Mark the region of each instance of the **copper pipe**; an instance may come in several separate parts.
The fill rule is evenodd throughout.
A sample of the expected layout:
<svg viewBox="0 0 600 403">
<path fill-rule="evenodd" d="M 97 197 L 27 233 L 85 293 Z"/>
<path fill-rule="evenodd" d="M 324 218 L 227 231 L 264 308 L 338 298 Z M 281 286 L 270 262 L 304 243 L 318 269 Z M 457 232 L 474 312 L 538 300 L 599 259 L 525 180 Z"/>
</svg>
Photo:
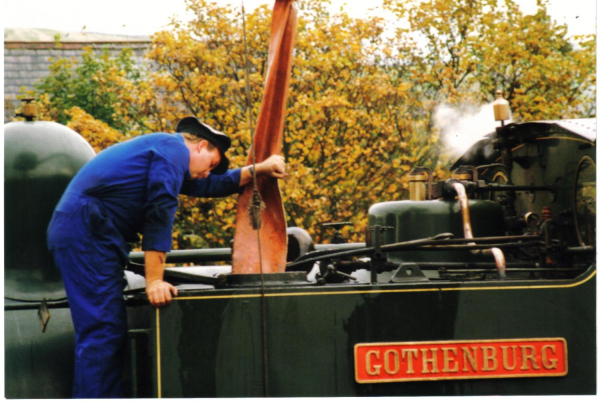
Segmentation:
<svg viewBox="0 0 600 403">
<path fill-rule="evenodd" d="M 468 239 L 472 239 L 473 235 L 469 209 L 468 202 L 468 197 L 465 188 L 462 184 L 458 182 L 454 182 L 451 186 L 456 192 L 458 196 L 461 209 L 461 212 L 463 221 L 464 237 Z"/>
<path fill-rule="evenodd" d="M 506 277 L 506 262 L 505 257 L 502 251 L 498 248 L 492 248 L 488 250 L 493 254 L 500 279 L 505 281 Z"/>
<path fill-rule="evenodd" d="M 451 186 L 457 193 L 459 200 L 463 222 L 464 237 L 468 239 L 474 238 L 472 229 L 468 201 L 468 197 L 464 185 L 458 182 L 454 182 Z M 499 277 L 502 280 L 506 279 L 506 261 L 503 252 L 498 248 L 491 248 L 491 249 L 479 251 L 472 251 L 472 253 L 491 253 L 494 257 Z M 470 245 L 474 245 L 474 243 L 469 243 Z"/>
</svg>

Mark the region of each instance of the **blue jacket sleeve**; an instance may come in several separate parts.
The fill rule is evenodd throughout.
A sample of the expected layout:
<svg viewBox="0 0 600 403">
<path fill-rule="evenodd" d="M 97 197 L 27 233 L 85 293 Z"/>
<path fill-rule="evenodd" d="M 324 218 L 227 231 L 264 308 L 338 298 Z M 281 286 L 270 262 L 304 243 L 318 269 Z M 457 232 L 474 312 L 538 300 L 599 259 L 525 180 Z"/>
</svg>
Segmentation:
<svg viewBox="0 0 600 403">
<path fill-rule="evenodd" d="M 182 164 L 155 151 L 148 170 L 147 193 L 146 203 L 144 207 L 144 217 L 142 249 L 167 252 L 171 250 L 172 242 L 172 230 L 175 214 L 178 204 L 178 192 L 181 186 L 187 168 Z"/>
<path fill-rule="evenodd" d="M 180 193 L 185 195 L 197 197 L 225 197 L 239 192 L 241 190 L 239 186 L 241 173 L 241 168 L 231 169 L 221 175 L 209 175 L 206 179 L 190 180 L 184 181 Z"/>
</svg>

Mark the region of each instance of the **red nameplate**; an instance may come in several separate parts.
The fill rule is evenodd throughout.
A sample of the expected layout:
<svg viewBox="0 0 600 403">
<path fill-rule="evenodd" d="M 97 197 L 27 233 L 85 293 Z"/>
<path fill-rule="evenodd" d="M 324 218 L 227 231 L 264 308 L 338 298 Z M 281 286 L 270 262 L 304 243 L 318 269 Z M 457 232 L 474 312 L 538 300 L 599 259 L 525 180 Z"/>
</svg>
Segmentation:
<svg viewBox="0 0 600 403">
<path fill-rule="evenodd" d="M 565 376 L 568 370 L 566 341 L 562 338 L 537 338 L 531 339 L 482 340 L 418 342 L 386 343 L 365 343 L 355 345 L 355 375 L 357 383 L 399 382 L 408 381 L 523 377 Z"/>
</svg>

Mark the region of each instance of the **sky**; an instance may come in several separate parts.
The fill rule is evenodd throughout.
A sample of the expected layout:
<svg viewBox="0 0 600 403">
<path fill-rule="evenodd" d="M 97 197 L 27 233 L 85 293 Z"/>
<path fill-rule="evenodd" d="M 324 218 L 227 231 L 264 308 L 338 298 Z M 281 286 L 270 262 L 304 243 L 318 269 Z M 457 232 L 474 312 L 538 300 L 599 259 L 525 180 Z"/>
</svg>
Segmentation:
<svg viewBox="0 0 600 403">
<path fill-rule="evenodd" d="M 187 14 L 184 0 L 104 0 L 98 1 L 76 0 L 2 0 L 4 8 L 0 22 L 4 28 L 46 28 L 60 31 L 75 32 L 87 32 L 126 35 L 150 35 L 166 27 L 172 16 L 177 15 L 184 21 L 191 17 Z M 596 0 L 550 0 L 549 12 L 558 23 L 567 23 L 570 35 L 596 33 Z M 335 11 L 341 4 L 347 4 L 346 9 L 350 15 L 355 17 L 368 15 L 370 9 L 381 5 L 382 0 L 331 0 Z M 536 10 L 536 0 L 517 0 L 525 14 Z M 261 4 L 273 4 L 274 0 L 244 0 L 245 7 L 248 12 Z M 218 3 L 228 3 L 241 6 L 242 0 L 217 0 Z"/>
</svg>

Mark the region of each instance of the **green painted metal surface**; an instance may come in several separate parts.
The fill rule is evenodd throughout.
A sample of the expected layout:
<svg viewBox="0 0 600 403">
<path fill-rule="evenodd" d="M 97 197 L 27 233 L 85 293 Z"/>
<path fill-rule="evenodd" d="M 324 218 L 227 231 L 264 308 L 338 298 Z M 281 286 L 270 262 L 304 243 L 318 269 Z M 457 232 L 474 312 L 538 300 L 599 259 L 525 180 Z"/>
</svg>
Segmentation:
<svg viewBox="0 0 600 403">
<path fill-rule="evenodd" d="M 464 234 L 459 201 L 447 201 L 435 200 L 433 201 L 393 201 L 374 204 L 369 210 L 369 227 L 376 225 L 384 226 L 393 228 L 383 233 L 382 244 L 390 244 L 417 239 L 432 237 L 441 233 L 452 233 L 457 238 L 463 238 Z M 474 236 L 480 237 L 504 235 L 505 228 L 503 210 L 500 204 L 485 200 L 469 200 L 470 215 Z M 419 251 L 393 252 L 388 254 L 389 259 L 396 262 L 413 262 L 417 261 L 436 262 L 461 261 L 469 262 L 481 260 L 481 257 L 476 257 L 468 251 L 427 252 Z M 494 261 L 491 256 L 488 261 Z"/>
<path fill-rule="evenodd" d="M 50 309 L 51 318 L 44 333 L 42 331 L 36 308 L 19 310 L 5 310 L 4 314 L 5 372 L 5 397 L 9 399 L 64 398 L 70 397 L 73 379 L 74 347 L 74 332 L 69 307 Z"/>
<path fill-rule="evenodd" d="M 364 286 L 348 285 L 320 287 L 315 286 L 269 289 L 266 294 L 267 361 L 268 396 L 279 397 L 494 395 L 595 394 L 595 307 L 589 303 L 595 300 L 595 266 L 575 280 L 557 281 L 487 282 Z M 257 289 L 242 289 L 234 292 L 227 290 L 182 293 L 169 307 L 160 310 L 154 324 L 157 351 L 155 392 L 163 397 L 265 397 L 263 362 L 261 299 Z M 563 337 L 567 340 L 569 375 L 558 378 L 529 378 L 360 384 L 354 380 L 354 346 L 358 343 Z M 572 315 L 575 311 L 585 315 Z"/>
<path fill-rule="evenodd" d="M 5 256 L 4 266 L 5 296 L 24 301 L 40 301 L 44 298 L 49 299 L 59 299 L 65 297 L 61 276 L 52 259 L 46 245 L 46 230 L 55 207 L 71 179 L 82 166 L 95 155 L 93 149 L 79 134 L 65 126 L 52 122 L 13 122 L 4 125 L 4 174 L 5 242 L 4 246 Z"/>
</svg>

